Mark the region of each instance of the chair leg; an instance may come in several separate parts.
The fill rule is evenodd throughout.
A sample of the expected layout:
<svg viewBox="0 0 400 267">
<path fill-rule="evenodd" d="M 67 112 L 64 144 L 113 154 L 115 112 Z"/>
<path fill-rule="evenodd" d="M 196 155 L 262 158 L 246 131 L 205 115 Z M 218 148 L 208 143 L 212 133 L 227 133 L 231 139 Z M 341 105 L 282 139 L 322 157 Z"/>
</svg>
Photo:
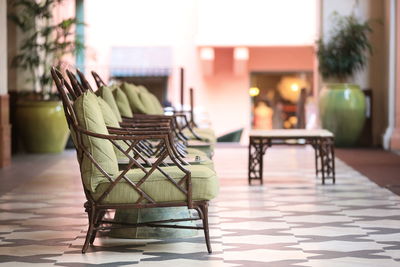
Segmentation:
<svg viewBox="0 0 400 267">
<path fill-rule="evenodd" d="M 91 207 L 85 211 L 89 212 L 88 213 L 89 220 L 89 224 L 86 237 L 85 242 L 82 248 L 82 254 L 84 254 L 87 250 L 89 246 L 90 241 L 93 239 L 94 242 L 93 233 L 95 232 L 94 228 L 96 227 L 94 226 L 97 213 L 94 207 Z"/>
<path fill-rule="evenodd" d="M 96 216 L 96 221 L 94 223 L 94 227 L 98 227 L 100 224 L 100 222 L 103 218 L 106 212 L 107 211 L 101 210 L 103 211 L 98 212 L 98 216 Z M 97 230 L 94 229 L 92 235 L 90 239 L 90 245 L 93 245 L 95 238 L 96 238 Z"/>
<path fill-rule="evenodd" d="M 202 213 L 202 217 L 204 232 L 207 248 L 209 254 L 213 253 L 212 252 L 212 250 L 210 240 L 209 232 L 208 215 L 208 203 L 205 204 L 200 206 Z"/>
</svg>

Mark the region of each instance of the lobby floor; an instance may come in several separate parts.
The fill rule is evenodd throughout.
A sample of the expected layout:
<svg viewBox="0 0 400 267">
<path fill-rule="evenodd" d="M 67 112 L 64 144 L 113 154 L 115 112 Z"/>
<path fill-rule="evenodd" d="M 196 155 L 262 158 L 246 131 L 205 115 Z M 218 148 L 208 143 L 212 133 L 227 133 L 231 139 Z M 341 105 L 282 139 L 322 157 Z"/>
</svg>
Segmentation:
<svg viewBox="0 0 400 267">
<path fill-rule="evenodd" d="M 102 236 L 97 238 L 94 245 L 84 256 L 80 253 L 86 230 L 87 218 L 83 208 L 84 200 L 74 151 L 68 151 L 56 156 L 46 155 L 37 157 L 26 155 L 15 158 L 13 167 L 0 171 L 1 182 L 0 195 L 0 266 L 136 266 L 257 266 L 344 266 L 400 266 L 400 197 L 372 182 L 361 174 L 337 159 L 336 163 L 337 183 L 324 185 L 314 176 L 313 150 L 309 147 L 274 147 L 268 150 L 265 161 L 264 185 L 247 186 L 247 148 L 218 147 L 214 158 L 221 185 L 219 197 L 211 202 L 210 213 L 213 254 L 207 254 L 202 232 L 194 237 L 177 239 L 155 240 L 118 239 Z"/>
</svg>

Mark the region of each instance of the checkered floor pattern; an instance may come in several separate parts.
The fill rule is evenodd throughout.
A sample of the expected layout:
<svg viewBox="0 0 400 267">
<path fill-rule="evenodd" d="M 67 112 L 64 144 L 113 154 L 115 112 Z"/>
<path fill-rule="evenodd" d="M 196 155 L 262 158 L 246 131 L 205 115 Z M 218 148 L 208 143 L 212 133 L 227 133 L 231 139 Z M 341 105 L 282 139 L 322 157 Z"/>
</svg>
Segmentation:
<svg viewBox="0 0 400 267">
<path fill-rule="evenodd" d="M 116 239 L 104 235 L 97 238 L 94 246 L 83 256 L 80 251 L 85 235 L 87 219 L 82 206 L 84 201 L 74 151 L 65 152 L 55 164 L 35 174 L 33 178 L 10 191 L 0 196 L 0 266 L 152 266 L 321 266 L 325 267 L 358 266 L 400 266 L 400 197 L 379 186 L 337 159 L 337 183 L 323 186 L 314 173 L 313 150 L 306 147 L 279 147 L 268 150 L 265 161 L 264 185 L 247 186 L 247 148 L 216 148 L 215 163 L 221 185 L 219 197 L 211 202 L 210 217 L 213 254 L 207 254 L 202 231 L 196 236 L 187 238 L 154 240 Z"/>
</svg>

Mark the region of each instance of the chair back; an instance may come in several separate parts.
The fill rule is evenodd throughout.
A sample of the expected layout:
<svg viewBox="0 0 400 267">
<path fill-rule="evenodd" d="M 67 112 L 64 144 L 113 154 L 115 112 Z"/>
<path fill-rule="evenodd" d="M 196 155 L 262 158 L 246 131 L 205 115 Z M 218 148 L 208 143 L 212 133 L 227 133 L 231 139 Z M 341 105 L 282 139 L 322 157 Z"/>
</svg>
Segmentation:
<svg viewBox="0 0 400 267">
<path fill-rule="evenodd" d="M 73 103 L 77 98 L 79 96 L 72 86 L 68 83 L 60 71 L 58 71 L 55 67 L 51 67 L 51 74 L 61 98 L 63 105 L 64 110 L 67 121 L 70 128 L 78 125 L 78 123 L 76 115 L 73 108 Z"/>
<path fill-rule="evenodd" d="M 115 141 L 110 138 L 100 107 L 97 103 L 97 97 L 91 93 L 86 95 L 80 85 L 75 76 L 69 71 L 66 72 L 73 86 L 70 85 L 59 71 L 52 67 L 51 73 L 63 103 L 65 114 L 74 144 L 77 151 L 77 157 L 80 167 L 82 180 L 85 190 L 94 191 L 98 184 L 105 181 L 112 181 L 112 176 L 118 174 L 118 164 L 114 149 Z"/>
<path fill-rule="evenodd" d="M 67 69 L 66 72 L 67 75 L 70 81 L 72 87 L 75 92 L 75 93 L 78 97 L 84 93 L 84 92 L 88 90 L 79 82 L 77 78 L 72 72 Z"/>
<path fill-rule="evenodd" d="M 77 74 L 80 80 L 81 84 L 85 89 L 90 91 L 93 92 L 94 92 L 94 91 L 91 86 L 90 84 L 83 73 L 78 69 L 76 69 Z"/>
<path fill-rule="evenodd" d="M 100 88 L 102 86 L 107 86 L 107 85 L 95 71 L 93 71 L 91 72 L 94 79 L 98 88 Z"/>
</svg>

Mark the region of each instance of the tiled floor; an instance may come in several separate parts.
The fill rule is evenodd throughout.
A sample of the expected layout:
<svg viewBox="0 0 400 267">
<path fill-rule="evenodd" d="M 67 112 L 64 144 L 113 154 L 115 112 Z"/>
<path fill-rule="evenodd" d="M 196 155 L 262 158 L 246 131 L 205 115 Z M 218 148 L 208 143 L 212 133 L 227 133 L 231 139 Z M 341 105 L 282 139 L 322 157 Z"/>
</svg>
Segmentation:
<svg viewBox="0 0 400 267">
<path fill-rule="evenodd" d="M 216 168 L 221 182 L 220 196 L 211 205 L 210 212 L 213 255 L 207 254 L 202 233 L 195 237 L 180 239 L 154 240 L 115 239 L 104 236 L 96 239 L 95 246 L 84 255 L 79 252 L 85 236 L 87 219 L 82 206 L 84 200 L 74 153 L 69 151 L 58 157 L 44 156 L 32 166 L 22 160 L 31 160 L 30 155 L 17 160 L 12 170 L 0 171 L 0 175 L 7 182 L 13 174 L 13 187 L 0 196 L 0 266 L 7 266 L 68 266 L 176 266 L 336 266 L 400 266 L 400 198 L 389 191 L 379 187 L 342 162 L 337 161 L 337 185 L 323 185 L 314 177 L 313 152 L 310 148 L 296 147 L 279 147 L 268 150 L 265 162 L 265 186 L 247 186 L 247 150 L 243 148 L 218 148 L 215 157 Z M 16 175 L 28 173 L 28 178 Z"/>
</svg>

